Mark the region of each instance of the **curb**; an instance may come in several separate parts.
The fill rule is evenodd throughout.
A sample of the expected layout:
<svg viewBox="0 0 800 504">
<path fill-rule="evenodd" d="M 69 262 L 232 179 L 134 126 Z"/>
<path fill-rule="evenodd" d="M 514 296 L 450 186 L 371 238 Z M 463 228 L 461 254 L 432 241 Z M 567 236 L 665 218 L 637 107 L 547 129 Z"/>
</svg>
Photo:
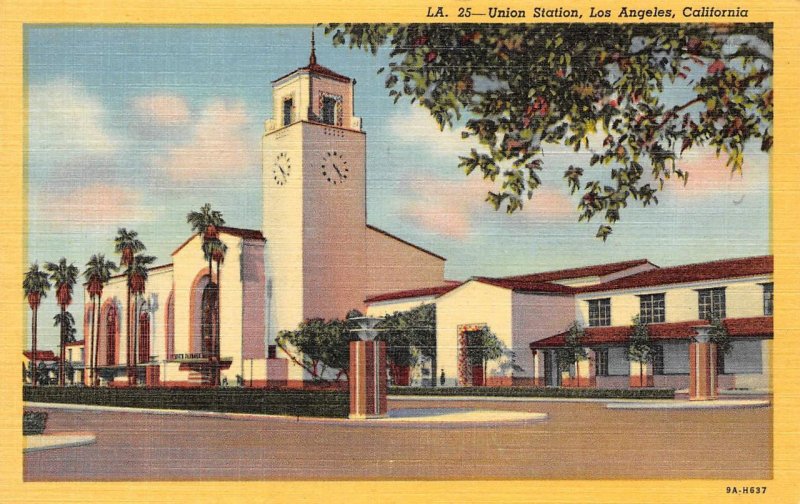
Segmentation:
<svg viewBox="0 0 800 504">
<path fill-rule="evenodd" d="M 644 401 L 658 401 L 663 399 L 624 399 L 602 398 L 569 398 L 547 397 L 513 397 L 491 396 L 429 396 L 425 395 L 421 396 L 409 395 L 389 395 L 388 399 L 394 401 L 433 401 L 437 402 L 446 401 L 468 401 L 491 402 L 556 402 L 605 403 L 614 402 L 625 403 L 630 402 L 634 403 Z"/>
<path fill-rule="evenodd" d="M 185 410 L 152 409 L 55 403 L 25 402 L 24 407 L 35 408 L 86 411 L 150 414 L 155 415 L 172 415 L 216 418 L 251 421 L 264 420 L 277 420 L 289 422 L 298 422 L 314 425 L 336 425 L 347 427 L 415 428 L 421 427 L 434 428 L 460 428 L 493 427 L 501 425 L 526 425 L 547 421 L 548 415 L 544 413 L 531 413 L 479 410 L 478 414 L 484 416 L 494 414 L 501 418 L 483 420 L 474 418 L 452 419 L 430 419 L 456 414 L 454 411 L 440 415 L 433 415 L 414 417 L 399 417 L 363 420 L 359 419 L 312 417 L 297 417 L 278 415 L 265 415 L 245 413 L 233 413 Z M 459 410 L 459 414 L 469 414 L 472 410 Z M 503 415 L 512 417 L 502 419 Z"/>
<path fill-rule="evenodd" d="M 51 434 L 24 436 L 24 444 L 23 453 L 28 453 L 61 448 L 83 446 L 93 444 L 97 441 L 95 435 L 86 433 L 77 433 L 73 434 L 65 433 Z"/>
<path fill-rule="evenodd" d="M 676 410 L 702 410 L 725 409 L 749 409 L 771 407 L 771 402 L 767 400 L 726 400 L 701 401 L 674 401 L 670 403 L 660 403 L 642 404 L 620 403 L 613 402 L 606 405 L 607 409 L 615 409 L 619 410 L 626 409 Z"/>
</svg>

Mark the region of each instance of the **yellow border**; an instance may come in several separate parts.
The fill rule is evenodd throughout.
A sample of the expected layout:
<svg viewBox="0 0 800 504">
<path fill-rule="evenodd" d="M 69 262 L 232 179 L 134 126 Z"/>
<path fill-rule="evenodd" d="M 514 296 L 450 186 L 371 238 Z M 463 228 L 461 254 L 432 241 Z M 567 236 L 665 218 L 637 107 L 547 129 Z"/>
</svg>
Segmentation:
<svg viewBox="0 0 800 504">
<path fill-rule="evenodd" d="M 0 443 L 0 502 L 147 501 L 196 502 L 239 501 L 249 497 L 282 501 L 375 502 L 534 501 L 587 502 L 701 502 L 726 500 L 725 485 L 759 484 L 769 486 L 767 495 L 730 497 L 737 502 L 797 502 L 800 498 L 799 388 L 798 323 L 792 316 L 792 307 L 800 306 L 800 297 L 795 287 L 800 271 L 797 211 L 800 202 L 798 164 L 798 83 L 800 79 L 798 52 L 798 3 L 790 0 L 762 1 L 684 1 L 622 0 L 592 2 L 594 7 L 616 9 L 621 5 L 643 8 L 672 8 L 680 13 L 672 22 L 684 22 L 680 12 L 684 6 L 747 7 L 750 12 L 748 22 L 775 22 L 775 146 L 773 152 L 773 249 L 775 256 L 777 297 L 774 350 L 774 479 L 770 481 L 576 481 L 410 482 L 122 483 L 22 483 L 21 397 L 18 386 L 18 370 L 25 316 L 20 286 L 24 262 L 25 197 L 23 172 L 23 25 L 36 23 L 159 24 L 303 24 L 318 22 L 426 22 L 424 15 L 428 5 L 446 5 L 452 13 L 459 6 L 472 6 L 476 11 L 491 6 L 523 8 L 541 7 L 575 7 L 578 2 L 511 0 L 504 2 L 452 0 L 424 2 L 403 0 L 387 4 L 381 1 L 349 0 L 345 3 L 331 0 L 282 1 L 274 0 L 129 0 L 124 2 L 74 1 L 0 0 L 0 163 L 4 176 L 0 188 L 0 336 L 4 350 L 0 354 L 0 381 L 2 388 L 0 426 L 2 437 Z"/>
</svg>

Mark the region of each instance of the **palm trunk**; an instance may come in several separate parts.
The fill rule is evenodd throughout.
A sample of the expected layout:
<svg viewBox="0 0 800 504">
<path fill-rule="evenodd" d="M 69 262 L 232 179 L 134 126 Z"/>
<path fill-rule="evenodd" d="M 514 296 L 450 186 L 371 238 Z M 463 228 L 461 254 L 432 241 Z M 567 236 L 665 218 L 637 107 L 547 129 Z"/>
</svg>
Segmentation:
<svg viewBox="0 0 800 504">
<path fill-rule="evenodd" d="M 643 381 L 643 365 L 641 360 L 640 363 L 640 387 L 644 387 L 645 385 Z"/>
<path fill-rule="evenodd" d="M 133 381 L 134 385 L 138 385 L 138 366 L 139 336 L 139 319 L 140 297 L 138 293 L 136 293 L 134 299 L 133 329 L 133 356 L 132 360 L 133 372 Z"/>
<path fill-rule="evenodd" d="M 95 311 L 92 323 L 97 328 L 93 330 L 95 335 L 93 345 L 94 351 L 92 359 L 93 375 L 93 384 L 95 387 L 99 386 L 98 366 L 99 358 L 99 347 L 100 325 L 100 315 L 99 310 L 101 306 L 101 296 L 98 296 L 97 308 Z"/>
<path fill-rule="evenodd" d="M 132 369 L 132 354 L 131 327 L 131 315 L 130 298 L 131 292 L 128 286 L 126 302 L 126 319 L 127 325 L 126 329 L 127 351 L 127 357 L 126 362 L 129 386 L 132 385 L 133 380 Z"/>
<path fill-rule="evenodd" d="M 575 362 L 576 378 L 576 387 L 580 388 L 580 377 L 579 360 L 576 360 Z"/>
<path fill-rule="evenodd" d="M 214 356 L 215 360 L 214 369 L 214 385 L 219 386 L 221 382 L 220 358 L 221 348 L 221 280 L 220 261 L 217 261 L 217 271 L 216 308 L 217 316 L 214 339 Z"/>
<path fill-rule="evenodd" d="M 94 295 L 92 298 L 92 308 L 90 326 L 90 353 L 88 361 L 88 366 L 90 383 L 94 386 L 94 383 L 96 371 L 93 367 L 95 350 L 95 324 L 94 326 L 95 319 L 97 302 Z M 83 369 L 87 369 L 86 364 Z"/>
<path fill-rule="evenodd" d="M 60 339 L 60 346 L 59 367 L 58 376 L 59 386 L 65 386 L 65 330 L 65 306 L 61 305 L 61 310 Z"/>
<path fill-rule="evenodd" d="M 37 376 L 38 372 L 37 363 L 37 336 L 38 306 L 33 309 L 32 326 L 32 375 L 31 382 L 33 387 L 37 387 Z"/>
</svg>

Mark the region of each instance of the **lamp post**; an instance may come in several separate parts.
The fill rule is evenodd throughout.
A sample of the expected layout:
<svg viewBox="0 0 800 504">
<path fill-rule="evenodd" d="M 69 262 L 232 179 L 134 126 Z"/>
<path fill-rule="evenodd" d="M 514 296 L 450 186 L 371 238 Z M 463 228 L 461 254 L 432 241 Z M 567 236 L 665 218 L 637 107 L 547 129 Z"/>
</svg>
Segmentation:
<svg viewBox="0 0 800 504">
<path fill-rule="evenodd" d="M 690 369 L 690 400 L 713 400 L 717 398 L 717 371 L 716 367 L 717 345 L 710 340 L 711 327 L 708 325 L 692 327 L 697 334 L 691 340 L 689 351 Z"/>
<path fill-rule="evenodd" d="M 350 342 L 350 371 L 349 375 L 350 399 L 350 419 L 356 419 L 379 418 L 387 416 L 386 350 L 385 343 L 375 340 L 379 330 L 374 328 L 383 319 L 372 317 L 355 317 L 348 320 L 359 324 L 359 328 L 350 330 L 359 336 L 359 340 Z"/>
</svg>

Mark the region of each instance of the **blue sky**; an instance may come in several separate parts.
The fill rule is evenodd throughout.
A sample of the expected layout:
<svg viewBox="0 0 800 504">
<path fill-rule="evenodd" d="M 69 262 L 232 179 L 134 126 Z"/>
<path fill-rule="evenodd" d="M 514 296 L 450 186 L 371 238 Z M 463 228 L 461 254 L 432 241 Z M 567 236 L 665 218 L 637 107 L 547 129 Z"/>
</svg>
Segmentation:
<svg viewBox="0 0 800 504">
<path fill-rule="evenodd" d="M 272 115 L 270 81 L 308 62 L 310 27 L 28 27 L 25 47 L 29 118 L 28 180 L 29 213 L 28 259 L 43 262 L 65 257 L 82 267 L 93 252 L 113 256 L 113 238 L 119 226 L 136 229 L 159 264 L 170 262 L 170 253 L 189 235 L 185 214 L 207 202 L 222 212 L 230 226 L 261 229 L 260 148 L 264 120 Z M 598 222 L 577 223 L 577 197 L 570 197 L 561 175 L 569 164 L 587 165 L 588 156 L 546 147 L 544 185 L 520 213 L 510 216 L 493 210 L 482 198 L 492 185 L 476 176 L 466 177 L 458 167 L 458 156 L 473 147 L 457 130 L 441 132 L 423 109 L 406 101 L 393 104 L 377 71 L 387 60 L 387 50 L 375 55 L 345 48 L 333 48 L 317 28 L 317 61 L 356 80 L 356 110 L 368 135 L 368 222 L 447 257 L 447 277 L 459 280 L 474 275 L 505 275 L 644 257 L 662 266 L 698 261 L 769 253 L 769 158 L 752 145 L 747 150 L 743 177 L 732 176 L 712 152 L 693 150 L 678 163 L 692 174 L 686 189 L 674 182 L 660 197 L 660 205 L 648 208 L 628 207 L 606 244 L 594 237 Z M 44 346 L 56 346 L 57 332 L 54 328 L 44 335 Z"/>
</svg>

